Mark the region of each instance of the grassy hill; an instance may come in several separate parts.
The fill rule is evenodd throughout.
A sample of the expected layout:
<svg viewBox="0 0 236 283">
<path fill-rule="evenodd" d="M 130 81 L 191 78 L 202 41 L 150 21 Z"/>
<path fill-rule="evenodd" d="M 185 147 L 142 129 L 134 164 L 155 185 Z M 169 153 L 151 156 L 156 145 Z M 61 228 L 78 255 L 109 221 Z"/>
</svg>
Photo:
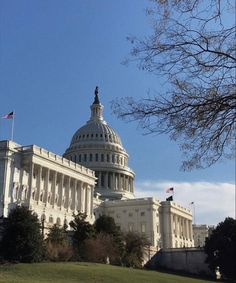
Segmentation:
<svg viewBox="0 0 236 283">
<path fill-rule="evenodd" d="M 118 267 L 107 265 L 87 263 L 38 263 L 36 264 L 10 264 L 0 265 L 0 283 L 43 283 L 47 282 L 58 283 L 68 283 L 72 282 L 81 283 L 145 283 L 196 283 L 206 283 L 211 281 L 202 280 L 179 276 L 152 271 L 140 270 Z"/>
</svg>

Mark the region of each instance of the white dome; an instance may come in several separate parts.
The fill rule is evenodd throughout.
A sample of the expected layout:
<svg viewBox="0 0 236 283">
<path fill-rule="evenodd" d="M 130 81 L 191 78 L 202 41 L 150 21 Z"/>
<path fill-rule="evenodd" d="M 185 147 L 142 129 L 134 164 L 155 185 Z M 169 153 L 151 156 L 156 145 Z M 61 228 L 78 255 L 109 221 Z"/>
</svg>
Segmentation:
<svg viewBox="0 0 236 283">
<path fill-rule="evenodd" d="M 94 101 L 90 108 L 91 108 L 91 116 L 89 121 L 85 125 L 78 129 L 73 136 L 69 147 L 64 154 L 64 157 L 91 169 L 94 170 L 98 179 L 96 188 L 96 191 L 100 193 L 103 199 L 109 198 L 110 199 L 133 198 L 133 185 L 134 173 L 128 166 L 128 155 L 126 151 L 123 147 L 119 135 L 107 124 L 103 118 L 103 107 L 100 102 L 98 96 L 98 88 L 96 88 Z"/>
<path fill-rule="evenodd" d="M 113 143 L 122 146 L 122 144 L 120 138 L 116 132 L 109 126 L 106 123 L 102 122 L 93 121 L 89 121 L 88 123 L 79 129 L 77 131 L 74 135 L 71 142 L 71 146 L 77 144 L 82 144 L 98 142 L 99 143 Z"/>
</svg>

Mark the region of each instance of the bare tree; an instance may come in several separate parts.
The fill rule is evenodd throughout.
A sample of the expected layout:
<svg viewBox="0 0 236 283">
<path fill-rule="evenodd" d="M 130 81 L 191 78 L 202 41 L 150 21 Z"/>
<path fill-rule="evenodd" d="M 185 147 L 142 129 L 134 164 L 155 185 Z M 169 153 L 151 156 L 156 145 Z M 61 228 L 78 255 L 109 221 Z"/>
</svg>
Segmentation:
<svg viewBox="0 0 236 283">
<path fill-rule="evenodd" d="M 130 97 L 119 99 L 113 101 L 113 111 L 119 117 L 129 121 L 137 120 L 146 133 L 169 134 L 171 139 L 180 141 L 180 147 L 184 154 L 183 169 L 188 170 L 195 168 L 202 168 L 210 166 L 221 159 L 234 157 L 235 133 L 236 103 L 235 92 L 236 94 L 235 80 L 236 54 L 235 33 L 236 29 L 234 20 L 235 14 L 234 0 L 155 0 L 147 11 L 153 20 L 153 30 L 152 35 L 141 40 L 133 37 L 129 39 L 133 45 L 132 56 L 128 61 L 136 61 L 140 68 L 161 77 L 163 82 L 163 87 L 154 94 L 140 100 Z"/>
</svg>

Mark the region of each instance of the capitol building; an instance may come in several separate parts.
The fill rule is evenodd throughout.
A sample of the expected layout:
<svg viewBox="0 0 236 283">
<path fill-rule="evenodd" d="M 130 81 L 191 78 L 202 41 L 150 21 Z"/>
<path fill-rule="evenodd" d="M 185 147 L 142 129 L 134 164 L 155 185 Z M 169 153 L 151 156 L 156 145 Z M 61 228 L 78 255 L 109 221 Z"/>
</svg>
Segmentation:
<svg viewBox="0 0 236 283">
<path fill-rule="evenodd" d="M 50 227 L 54 224 L 62 225 L 67 224 L 73 219 L 73 213 L 81 212 L 87 214 L 87 221 L 92 223 L 102 214 L 111 216 L 123 232 L 133 231 L 146 235 L 150 242 L 153 249 L 167 248 L 194 247 L 192 224 L 192 214 L 190 210 L 182 207 L 173 201 L 161 201 L 152 197 L 144 198 L 135 198 L 135 187 L 134 182 L 135 174 L 128 165 L 129 156 L 122 144 L 121 139 L 114 129 L 107 124 L 103 116 L 103 107 L 99 98 L 98 88 L 96 88 L 93 102 L 90 107 L 91 115 L 86 124 L 78 129 L 73 136 L 70 144 L 62 156 L 55 154 L 35 145 L 20 145 L 11 140 L 0 141 L 0 216 L 7 217 L 10 210 L 17 205 L 26 205 L 37 214 L 40 220 L 44 222 L 46 227 Z"/>
</svg>

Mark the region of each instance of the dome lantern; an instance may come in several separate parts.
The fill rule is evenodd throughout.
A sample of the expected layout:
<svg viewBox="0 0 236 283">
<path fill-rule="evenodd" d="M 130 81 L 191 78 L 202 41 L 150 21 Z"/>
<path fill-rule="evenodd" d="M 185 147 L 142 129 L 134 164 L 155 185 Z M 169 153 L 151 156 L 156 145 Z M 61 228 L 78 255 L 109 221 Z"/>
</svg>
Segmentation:
<svg viewBox="0 0 236 283">
<path fill-rule="evenodd" d="M 91 116 L 89 121 L 88 122 L 100 121 L 105 123 L 104 119 L 103 118 L 103 105 L 100 103 L 98 94 L 99 94 L 98 90 L 98 86 L 96 86 L 94 94 L 95 94 L 94 101 L 92 105 L 90 106 L 91 112 Z"/>
</svg>

